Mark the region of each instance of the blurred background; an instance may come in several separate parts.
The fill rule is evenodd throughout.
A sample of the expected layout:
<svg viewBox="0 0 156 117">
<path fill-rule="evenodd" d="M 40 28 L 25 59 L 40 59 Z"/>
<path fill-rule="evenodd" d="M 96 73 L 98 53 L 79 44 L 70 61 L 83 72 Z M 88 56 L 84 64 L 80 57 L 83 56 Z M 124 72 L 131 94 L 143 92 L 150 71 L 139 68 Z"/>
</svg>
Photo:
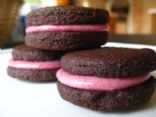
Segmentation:
<svg viewBox="0 0 156 117">
<path fill-rule="evenodd" d="M 38 8 L 47 6 L 66 5 L 73 5 L 78 6 L 91 7 L 103 9 L 107 9 L 109 11 L 111 19 L 110 22 L 110 32 L 109 41 L 112 42 L 134 43 L 145 44 L 156 45 L 156 0 L 1 0 L 0 7 L 0 48 L 10 48 L 15 46 L 16 45 L 24 42 L 25 32 L 25 19 L 27 14 L 33 10 Z"/>
</svg>

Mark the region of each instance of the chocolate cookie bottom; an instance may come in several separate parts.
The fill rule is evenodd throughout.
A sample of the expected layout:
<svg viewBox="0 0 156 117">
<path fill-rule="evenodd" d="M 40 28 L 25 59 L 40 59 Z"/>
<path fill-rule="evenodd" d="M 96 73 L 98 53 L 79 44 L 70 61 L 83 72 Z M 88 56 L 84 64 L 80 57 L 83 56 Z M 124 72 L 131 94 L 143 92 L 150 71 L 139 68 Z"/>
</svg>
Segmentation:
<svg viewBox="0 0 156 117">
<path fill-rule="evenodd" d="M 107 42 L 108 34 L 108 32 L 38 32 L 34 33 L 30 33 L 26 35 L 26 37 L 25 41 L 28 46 L 37 48 L 47 50 L 55 50 L 59 51 L 78 50 L 88 49 L 95 48 L 99 48 L 99 47 Z"/>
<path fill-rule="evenodd" d="M 136 106 L 141 105 L 147 102 L 151 97 L 154 92 L 155 86 L 155 80 L 152 76 L 150 79 L 143 83 L 139 85 L 129 88 L 120 90 L 112 91 L 102 91 L 86 90 L 73 88 L 65 85 L 59 82 L 57 82 L 57 85 L 60 96 L 65 100 L 77 105 L 92 109 L 92 110 L 101 111 L 110 111 L 125 110 L 130 109 Z"/>
<path fill-rule="evenodd" d="M 50 69 L 42 70 L 38 70 L 32 69 L 34 70 L 30 69 L 19 69 L 11 67 L 8 67 L 7 71 L 9 76 L 20 79 L 24 80 L 37 81 L 37 82 L 44 81 L 56 81 L 56 75 L 55 75 L 57 70 L 59 69 Z"/>
</svg>

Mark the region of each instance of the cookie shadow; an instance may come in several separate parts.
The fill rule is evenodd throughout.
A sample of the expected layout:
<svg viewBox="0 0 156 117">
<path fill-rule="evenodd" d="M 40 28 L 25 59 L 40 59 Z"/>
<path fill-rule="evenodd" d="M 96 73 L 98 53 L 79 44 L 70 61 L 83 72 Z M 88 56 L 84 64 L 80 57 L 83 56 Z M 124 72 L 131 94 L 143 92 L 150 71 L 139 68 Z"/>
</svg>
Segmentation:
<svg viewBox="0 0 156 117">
<path fill-rule="evenodd" d="M 46 81 L 35 81 L 22 79 L 15 79 L 18 80 L 20 82 L 32 84 L 53 84 L 54 82 L 54 85 L 57 81 L 58 80 Z"/>
</svg>

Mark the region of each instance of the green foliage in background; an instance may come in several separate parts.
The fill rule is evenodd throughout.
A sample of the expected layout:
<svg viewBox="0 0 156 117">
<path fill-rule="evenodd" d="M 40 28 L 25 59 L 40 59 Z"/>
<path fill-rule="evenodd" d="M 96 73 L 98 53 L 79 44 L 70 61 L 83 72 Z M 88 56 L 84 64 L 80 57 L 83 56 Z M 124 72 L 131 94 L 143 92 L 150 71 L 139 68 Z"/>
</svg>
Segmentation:
<svg viewBox="0 0 156 117">
<path fill-rule="evenodd" d="M 39 4 L 40 2 L 40 0 L 23 0 L 27 3 L 34 3 Z"/>
</svg>

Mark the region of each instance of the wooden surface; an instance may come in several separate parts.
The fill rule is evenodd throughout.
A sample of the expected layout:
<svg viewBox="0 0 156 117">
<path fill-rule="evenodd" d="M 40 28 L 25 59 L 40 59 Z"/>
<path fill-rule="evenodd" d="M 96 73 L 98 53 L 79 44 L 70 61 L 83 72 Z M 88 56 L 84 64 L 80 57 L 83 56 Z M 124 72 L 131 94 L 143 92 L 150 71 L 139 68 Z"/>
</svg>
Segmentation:
<svg viewBox="0 0 156 117">
<path fill-rule="evenodd" d="M 127 35 L 121 34 L 123 35 L 110 34 L 109 37 L 109 42 L 118 42 L 127 43 L 140 44 L 144 44 L 155 45 L 156 47 L 156 35 L 138 35 L 140 34 L 136 35 L 129 35 L 125 34 Z"/>
</svg>

